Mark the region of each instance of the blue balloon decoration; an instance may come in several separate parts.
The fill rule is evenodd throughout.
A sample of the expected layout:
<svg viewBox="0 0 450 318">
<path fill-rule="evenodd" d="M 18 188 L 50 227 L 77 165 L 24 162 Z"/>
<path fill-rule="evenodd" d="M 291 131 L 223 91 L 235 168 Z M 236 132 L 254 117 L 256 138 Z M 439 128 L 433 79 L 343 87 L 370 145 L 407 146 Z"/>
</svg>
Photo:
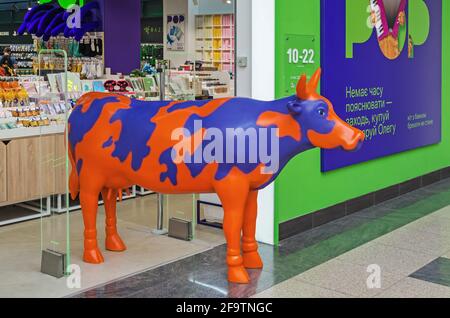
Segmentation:
<svg viewBox="0 0 450 318">
<path fill-rule="evenodd" d="M 66 22 L 64 22 L 60 24 L 52 30 L 51 35 L 53 37 L 58 35 L 64 32 L 64 31 L 66 27 Z"/>
<path fill-rule="evenodd" d="M 51 36 L 51 33 L 54 28 L 64 22 L 63 18 L 64 12 L 61 12 L 57 14 L 48 25 L 44 32 L 44 36 Z"/>
<path fill-rule="evenodd" d="M 39 37 L 43 36 L 47 28 L 47 27 L 52 21 L 56 15 L 64 11 L 64 9 L 60 8 L 54 8 L 45 13 L 45 14 L 40 20 L 36 34 L 37 37 Z"/>
<path fill-rule="evenodd" d="M 17 31 L 20 36 L 27 32 L 41 38 L 45 41 L 48 41 L 52 36 L 56 36 L 62 34 L 67 38 L 74 38 L 78 41 L 80 41 L 86 33 L 94 31 L 100 28 L 102 24 L 101 22 L 100 7 L 99 2 L 90 2 L 80 8 L 81 28 L 69 28 L 66 23 L 73 13 L 65 10 L 58 5 L 47 4 L 43 5 L 37 5 L 30 9 L 25 16 L 23 22 Z"/>
<path fill-rule="evenodd" d="M 27 29 L 28 33 L 33 34 L 35 34 L 37 31 L 38 25 L 40 21 L 40 18 L 45 15 L 45 11 L 40 11 L 34 16 L 32 21 L 28 23 L 28 27 Z"/>
<path fill-rule="evenodd" d="M 19 26 L 18 33 L 19 35 L 23 35 L 27 30 L 28 29 L 28 25 L 33 19 L 37 13 L 49 10 L 53 8 L 55 8 L 51 5 L 45 4 L 47 5 L 37 5 L 30 9 L 26 14 L 24 18 L 24 21 L 20 27 Z"/>
</svg>

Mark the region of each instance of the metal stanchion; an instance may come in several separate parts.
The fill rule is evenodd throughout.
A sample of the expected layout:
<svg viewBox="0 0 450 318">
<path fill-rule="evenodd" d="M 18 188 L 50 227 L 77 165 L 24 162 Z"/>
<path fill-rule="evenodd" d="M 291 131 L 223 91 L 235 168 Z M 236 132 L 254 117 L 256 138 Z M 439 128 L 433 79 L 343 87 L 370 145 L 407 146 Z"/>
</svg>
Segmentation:
<svg viewBox="0 0 450 318">
<path fill-rule="evenodd" d="M 157 196 L 158 196 L 157 203 L 158 207 L 157 220 L 157 228 L 152 231 L 153 234 L 160 235 L 164 235 L 168 233 L 167 229 L 164 229 L 164 223 L 163 225 L 164 217 L 164 195 L 158 193 Z M 165 100 L 165 73 L 163 68 L 159 68 L 158 70 L 160 82 L 160 99 L 161 101 Z"/>
</svg>

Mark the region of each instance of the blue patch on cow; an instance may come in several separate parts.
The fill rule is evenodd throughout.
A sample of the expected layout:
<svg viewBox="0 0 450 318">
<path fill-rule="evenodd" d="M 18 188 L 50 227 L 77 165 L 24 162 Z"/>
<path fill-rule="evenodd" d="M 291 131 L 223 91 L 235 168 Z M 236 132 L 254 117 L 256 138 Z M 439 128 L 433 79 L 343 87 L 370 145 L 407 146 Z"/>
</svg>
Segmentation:
<svg viewBox="0 0 450 318">
<path fill-rule="evenodd" d="M 97 99 L 92 102 L 88 110 L 85 112 L 82 111 L 82 106 L 80 105 L 74 108 L 68 120 L 71 128 L 69 134 L 69 141 L 71 145 L 75 155 L 76 148 L 77 144 L 81 142 L 86 134 L 92 129 L 100 116 L 105 105 L 109 103 L 114 103 L 120 101 L 115 97 L 104 97 L 106 98 Z"/>
<path fill-rule="evenodd" d="M 258 127 L 256 123 L 262 113 L 270 111 L 279 113 L 284 115 L 289 114 L 288 104 L 293 102 L 302 106 L 304 110 L 299 116 L 294 116 L 294 119 L 298 121 L 302 130 L 302 138 L 299 142 L 289 135 L 278 140 L 279 146 L 279 156 L 278 169 L 271 179 L 266 185 L 272 181 L 284 167 L 292 157 L 299 153 L 307 150 L 313 148 L 307 137 L 307 132 L 311 129 L 319 133 L 324 134 L 330 133 L 334 126 L 334 122 L 325 120 L 317 116 L 316 110 L 318 106 L 323 106 L 324 101 L 304 101 L 298 100 L 294 95 L 283 99 L 270 102 L 257 101 L 243 98 L 234 98 L 226 102 L 213 113 L 203 118 L 195 114 L 191 116 L 185 124 L 185 128 L 192 133 L 196 133 L 200 128 L 209 129 L 213 128 L 220 131 L 223 136 L 227 136 L 227 128 L 233 129 L 240 128 L 244 130 L 249 128 L 276 128 L 276 126 L 266 127 Z M 250 150 L 248 137 L 245 138 L 247 142 L 244 150 L 238 148 L 237 142 L 234 143 L 234 148 L 230 149 L 224 141 L 222 152 L 226 160 L 226 154 L 232 151 L 234 155 L 233 160 L 220 163 L 215 176 L 215 180 L 221 180 L 227 177 L 232 169 L 236 168 L 245 174 L 250 174 L 262 164 L 259 156 L 262 150 L 261 146 L 268 150 L 268 154 L 272 153 L 272 147 L 270 138 L 265 145 L 260 141 L 271 136 L 262 136 L 260 131 L 257 129 L 256 133 L 258 141 L 256 148 L 258 156 L 256 162 L 250 162 L 249 158 Z M 190 162 L 186 164 L 192 176 L 195 177 L 201 173 L 209 163 L 208 162 L 194 163 L 194 156 L 191 157 Z M 203 140 L 202 144 L 202 148 L 197 149 L 197 157 L 203 158 L 202 154 L 198 154 L 214 140 Z M 238 156 L 244 154 L 246 159 L 244 163 L 239 163 Z M 195 125 L 195 121 L 201 121 L 202 127 Z M 269 130 L 268 133 L 275 133 Z"/>
<path fill-rule="evenodd" d="M 203 159 L 203 151 L 205 144 L 205 142 L 203 142 L 203 147 L 200 147 L 194 151 L 194 156 L 190 156 L 186 153 L 185 160 L 186 164 L 189 170 L 192 177 L 195 178 L 201 174 L 206 166 L 203 161 L 197 163 L 195 162 L 195 158 L 199 157 Z"/>
<path fill-rule="evenodd" d="M 160 182 L 164 182 L 168 179 L 169 179 L 173 186 L 177 185 L 177 174 L 178 170 L 176 164 L 173 162 L 172 157 L 172 149 L 174 148 L 169 148 L 161 154 L 159 161 L 159 163 L 166 166 L 168 171 L 161 173 L 160 178 Z"/>
<path fill-rule="evenodd" d="M 177 103 L 169 108 L 168 113 L 171 113 L 180 110 L 186 109 L 194 106 L 197 107 L 201 107 L 205 105 L 211 101 L 212 100 L 205 100 L 201 101 L 189 101 Z"/>
<path fill-rule="evenodd" d="M 128 109 L 120 109 L 113 115 L 110 121 L 112 123 L 119 121 L 121 122 L 121 132 L 119 138 L 115 143 L 115 148 L 112 154 L 113 157 L 117 158 L 123 163 L 131 153 L 132 159 L 132 168 L 135 172 L 140 169 L 144 160 L 150 153 L 151 149 L 147 144 L 157 126 L 151 121 L 158 112 L 160 108 L 169 105 L 170 101 L 160 102 L 153 102 L 149 103 L 144 101 L 132 100 Z"/>
<path fill-rule="evenodd" d="M 103 146 L 101 147 L 106 148 L 110 147 L 113 143 L 113 139 L 111 136 L 103 145 Z"/>
<path fill-rule="evenodd" d="M 248 128 L 258 128 L 256 122 L 261 114 L 268 111 L 274 111 L 287 114 L 288 110 L 286 106 L 287 101 L 275 102 L 265 102 L 242 98 L 234 98 L 226 102 L 213 113 L 203 118 L 195 114 L 191 116 L 185 124 L 185 128 L 192 133 L 196 133 L 199 129 L 204 128 L 208 129 L 213 128 L 219 131 L 224 138 L 227 134 L 227 129 L 241 128 L 245 130 Z M 224 157 L 224 162 L 219 163 L 219 166 L 215 176 L 215 180 L 221 180 L 228 176 L 231 170 L 235 167 L 245 174 L 249 174 L 259 167 L 261 161 L 249 162 L 239 163 L 238 156 L 243 154 L 234 142 L 234 149 L 228 149 L 225 141 L 223 143 L 221 152 Z M 214 137 L 209 140 L 204 139 L 202 142 L 202 147 L 196 150 L 198 156 L 192 156 L 189 163 L 186 164 L 192 176 L 195 177 L 201 173 L 209 163 L 202 160 L 202 163 L 195 163 L 195 157 L 203 159 L 202 152 L 207 146 L 214 142 Z M 232 150 L 234 155 L 231 162 L 226 160 L 226 156 Z M 244 147 L 245 159 L 249 159 L 249 147 Z M 195 122 L 201 121 L 203 127 L 198 127 Z M 260 142 L 256 147 L 259 154 Z M 290 138 L 294 143 L 294 139 Z"/>
<path fill-rule="evenodd" d="M 76 167 L 78 175 L 80 175 L 83 163 L 83 160 L 81 159 L 77 161 L 77 163 Z"/>
</svg>

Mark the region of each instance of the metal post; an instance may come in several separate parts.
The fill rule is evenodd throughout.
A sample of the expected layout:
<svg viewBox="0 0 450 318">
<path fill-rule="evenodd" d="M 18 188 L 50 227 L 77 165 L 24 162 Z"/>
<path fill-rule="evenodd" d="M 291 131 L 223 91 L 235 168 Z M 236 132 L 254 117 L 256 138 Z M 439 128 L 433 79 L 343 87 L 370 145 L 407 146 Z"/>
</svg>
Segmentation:
<svg viewBox="0 0 450 318">
<path fill-rule="evenodd" d="M 160 235 L 164 235 L 168 233 L 168 232 L 164 227 L 163 220 L 164 222 L 164 195 L 158 193 L 157 196 L 158 196 L 157 201 L 158 208 L 157 215 L 157 228 L 153 230 L 153 234 Z M 163 101 L 165 100 L 165 73 L 163 68 L 159 69 L 158 68 L 160 87 L 160 100 Z"/>
<path fill-rule="evenodd" d="M 161 69 L 158 69 L 160 80 L 160 100 L 163 101 L 165 100 L 165 85 L 166 87 L 165 78 L 165 70 L 163 68 L 159 68 Z"/>
</svg>

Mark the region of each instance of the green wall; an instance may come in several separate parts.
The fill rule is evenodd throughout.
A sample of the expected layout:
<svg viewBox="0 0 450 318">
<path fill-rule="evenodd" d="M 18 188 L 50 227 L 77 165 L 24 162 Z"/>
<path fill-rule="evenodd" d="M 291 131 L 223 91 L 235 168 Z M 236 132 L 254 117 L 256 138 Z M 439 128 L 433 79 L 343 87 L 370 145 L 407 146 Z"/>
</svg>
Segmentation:
<svg viewBox="0 0 450 318">
<path fill-rule="evenodd" d="M 443 124 L 443 140 L 441 144 L 426 147 L 364 163 L 327 173 L 322 173 L 320 165 L 320 150 L 316 149 L 299 155 L 289 163 L 275 183 L 275 240 L 278 241 L 278 224 L 362 195 L 385 188 L 446 167 L 450 166 L 450 79 L 448 75 L 450 71 L 450 0 L 443 0 L 443 110 L 442 114 Z M 276 78 L 281 79 L 282 62 L 285 57 L 283 50 L 284 34 L 299 34 L 320 36 L 320 0 L 276 0 Z M 276 94 L 278 98 L 283 97 L 282 81 L 276 83 Z"/>
</svg>

